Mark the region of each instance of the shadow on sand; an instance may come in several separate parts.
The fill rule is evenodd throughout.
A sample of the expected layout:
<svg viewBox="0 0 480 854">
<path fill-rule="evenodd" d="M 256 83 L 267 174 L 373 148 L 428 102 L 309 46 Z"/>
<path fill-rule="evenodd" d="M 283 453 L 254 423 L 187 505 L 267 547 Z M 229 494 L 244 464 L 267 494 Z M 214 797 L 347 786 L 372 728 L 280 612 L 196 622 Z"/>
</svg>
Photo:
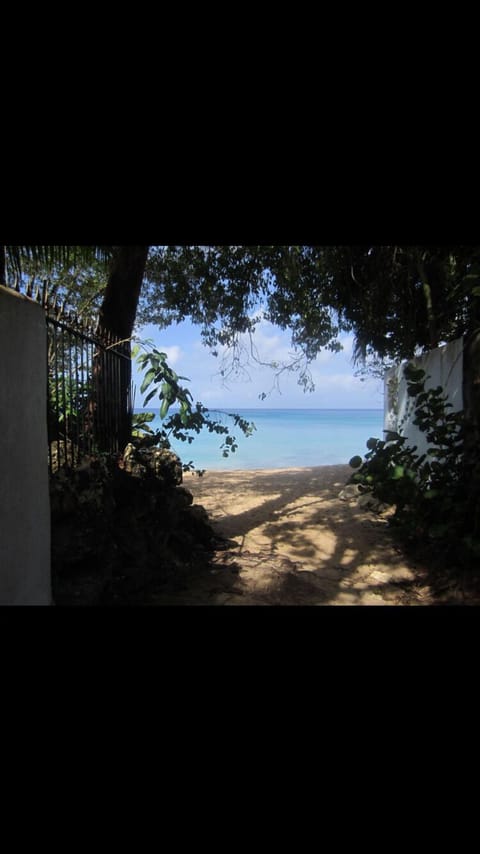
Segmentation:
<svg viewBox="0 0 480 854">
<path fill-rule="evenodd" d="M 204 604 L 321 605 L 434 604 L 426 568 L 406 558 L 393 539 L 386 519 L 360 508 L 355 501 L 342 501 L 338 496 L 352 472 L 348 466 L 323 466 L 311 468 L 271 471 L 235 472 L 234 477 L 220 472 L 209 472 L 203 480 L 186 483 L 198 503 L 204 504 L 211 516 L 216 532 L 230 541 L 235 540 L 235 547 L 216 554 L 213 564 L 214 582 Z M 195 582 L 190 592 L 192 605 L 197 602 L 200 591 Z"/>
</svg>

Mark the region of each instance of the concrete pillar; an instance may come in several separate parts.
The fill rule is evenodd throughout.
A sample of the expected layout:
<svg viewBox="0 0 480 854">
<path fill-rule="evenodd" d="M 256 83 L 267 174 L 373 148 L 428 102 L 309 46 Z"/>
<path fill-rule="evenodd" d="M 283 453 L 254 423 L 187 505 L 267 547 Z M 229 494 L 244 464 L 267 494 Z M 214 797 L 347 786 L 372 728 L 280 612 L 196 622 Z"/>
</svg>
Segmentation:
<svg viewBox="0 0 480 854">
<path fill-rule="evenodd" d="M 52 605 L 50 550 L 50 514 L 49 495 L 46 383 L 47 372 L 46 331 L 44 312 L 41 305 L 0 285 L 0 605 Z"/>
</svg>

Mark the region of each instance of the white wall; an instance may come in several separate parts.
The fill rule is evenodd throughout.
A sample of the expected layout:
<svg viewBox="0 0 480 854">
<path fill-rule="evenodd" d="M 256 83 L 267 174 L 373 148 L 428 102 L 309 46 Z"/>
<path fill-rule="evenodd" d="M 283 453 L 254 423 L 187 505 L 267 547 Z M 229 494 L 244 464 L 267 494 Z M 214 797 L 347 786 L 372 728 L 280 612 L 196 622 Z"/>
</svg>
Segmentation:
<svg viewBox="0 0 480 854">
<path fill-rule="evenodd" d="M 43 308 L 33 301 L 0 285 L 0 605 L 52 605 L 50 555 L 50 520 L 46 407 L 46 379 L 47 375 L 46 326 Z"/>
<path fill-rule="evenodd" d="M 452 407 L 449 412 L 461 411 L 463 407 L 462 382 L 463 378 L 463 337 L 445 345 L 412 360 L 416 366 L 424 370 L 431 377 L 425 384 L 426 389 L 442 386 Z M 428 447 L 425 437 L 412 422 L 414 416 L 411 405 L 413 399 L 408 397 L 406 389 L 407 385 L 403 375 L 404 362 L 386 372 L 384 383 L 384 429 L 397 431 L 407 437 L 409 447 L 417 445 L 419 456 L 427 451 Z M 407 408 L 410 402 L 410 413 Z"/>
</svg>

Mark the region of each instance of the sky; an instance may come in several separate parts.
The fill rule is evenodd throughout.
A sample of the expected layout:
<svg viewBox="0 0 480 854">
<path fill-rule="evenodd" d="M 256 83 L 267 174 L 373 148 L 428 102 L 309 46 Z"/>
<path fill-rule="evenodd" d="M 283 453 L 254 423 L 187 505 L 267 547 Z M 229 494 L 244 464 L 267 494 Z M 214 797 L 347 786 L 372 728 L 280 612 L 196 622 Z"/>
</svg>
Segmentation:
<svg viewBox="0 0 480 854">
<path fill-rule="evenodd" d="M 383 384 L 380 380 L 369 377 L 363 380 L 354 376 L 355 370 L 352 363 L 353 336 L 346 335 L 339 337 L 345 349 L 337 354 L 323 350 L 310 367 L 315 385 L 315 392 L 304 392 L 295 373 L 282 375 L 279 389 L 274 388 L 274 372 L 269 368 L 252 363 L 247 366 L 248 374 L 225 381 L 220 374 L 222 353 L 219 347 L 219 358 L 213 357 L 208 348 L 203 345 L 199 327 L 187 321 L 161 330 L 151 324 L 135 331 L 138 339 L 153 341 L 156 349 L 167 353 L 170 366 L 179 374 L 190 379 L 181 383 L 192 392 L 194 402 L 199 401 L 208 408 L 234 409 L 269 408 L 383 409 Z M 254 338 L 259 355 L 266 361 L 286 361 L 291 350 L 290 334 L 266 322 L 262 322 L 256 330 Z M 141 396 L 140 391 L 143 374 L 133 362 L 133 383 L 136 388 L 134 407 L 141 408 L 147 392 Z M 160 406 L 156 396 L 148 403 L 147 408 Z M 262 401 L 258 396 L 267 392 L 267 398 Z"/>
</svg>

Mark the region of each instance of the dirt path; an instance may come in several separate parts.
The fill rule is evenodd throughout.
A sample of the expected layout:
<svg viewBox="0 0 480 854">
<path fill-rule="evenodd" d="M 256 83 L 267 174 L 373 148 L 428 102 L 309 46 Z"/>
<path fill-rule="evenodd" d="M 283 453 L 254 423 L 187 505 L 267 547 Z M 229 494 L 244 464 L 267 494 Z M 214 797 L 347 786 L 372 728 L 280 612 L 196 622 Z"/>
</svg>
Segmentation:
<svg viewBox="0 0 480 854">
<path fill-rule="evenodd" d="M 420 567 L 408 562 L 395 546 L 387 530 L 387 519 L 359 508 L 355 500 L 340 500 L 339 495 L 351 473 L 349 466 L 324 466 L 312 468 L 224 472 L 207 472 L 202 479 L 188 474 L 183 484 L 193 493 L 195 501 L 207 508 L 217 534 L 232 541 L 230 549 L 216 552 L 208 578 L 199 579 L 182 598 L 182 604 L 247 605 L 401 605 L 432 604 L 436 600 L 427 582 L 426 572 Z M 180 598 L 173 596 L 172 605 Z"/>
</svg>

